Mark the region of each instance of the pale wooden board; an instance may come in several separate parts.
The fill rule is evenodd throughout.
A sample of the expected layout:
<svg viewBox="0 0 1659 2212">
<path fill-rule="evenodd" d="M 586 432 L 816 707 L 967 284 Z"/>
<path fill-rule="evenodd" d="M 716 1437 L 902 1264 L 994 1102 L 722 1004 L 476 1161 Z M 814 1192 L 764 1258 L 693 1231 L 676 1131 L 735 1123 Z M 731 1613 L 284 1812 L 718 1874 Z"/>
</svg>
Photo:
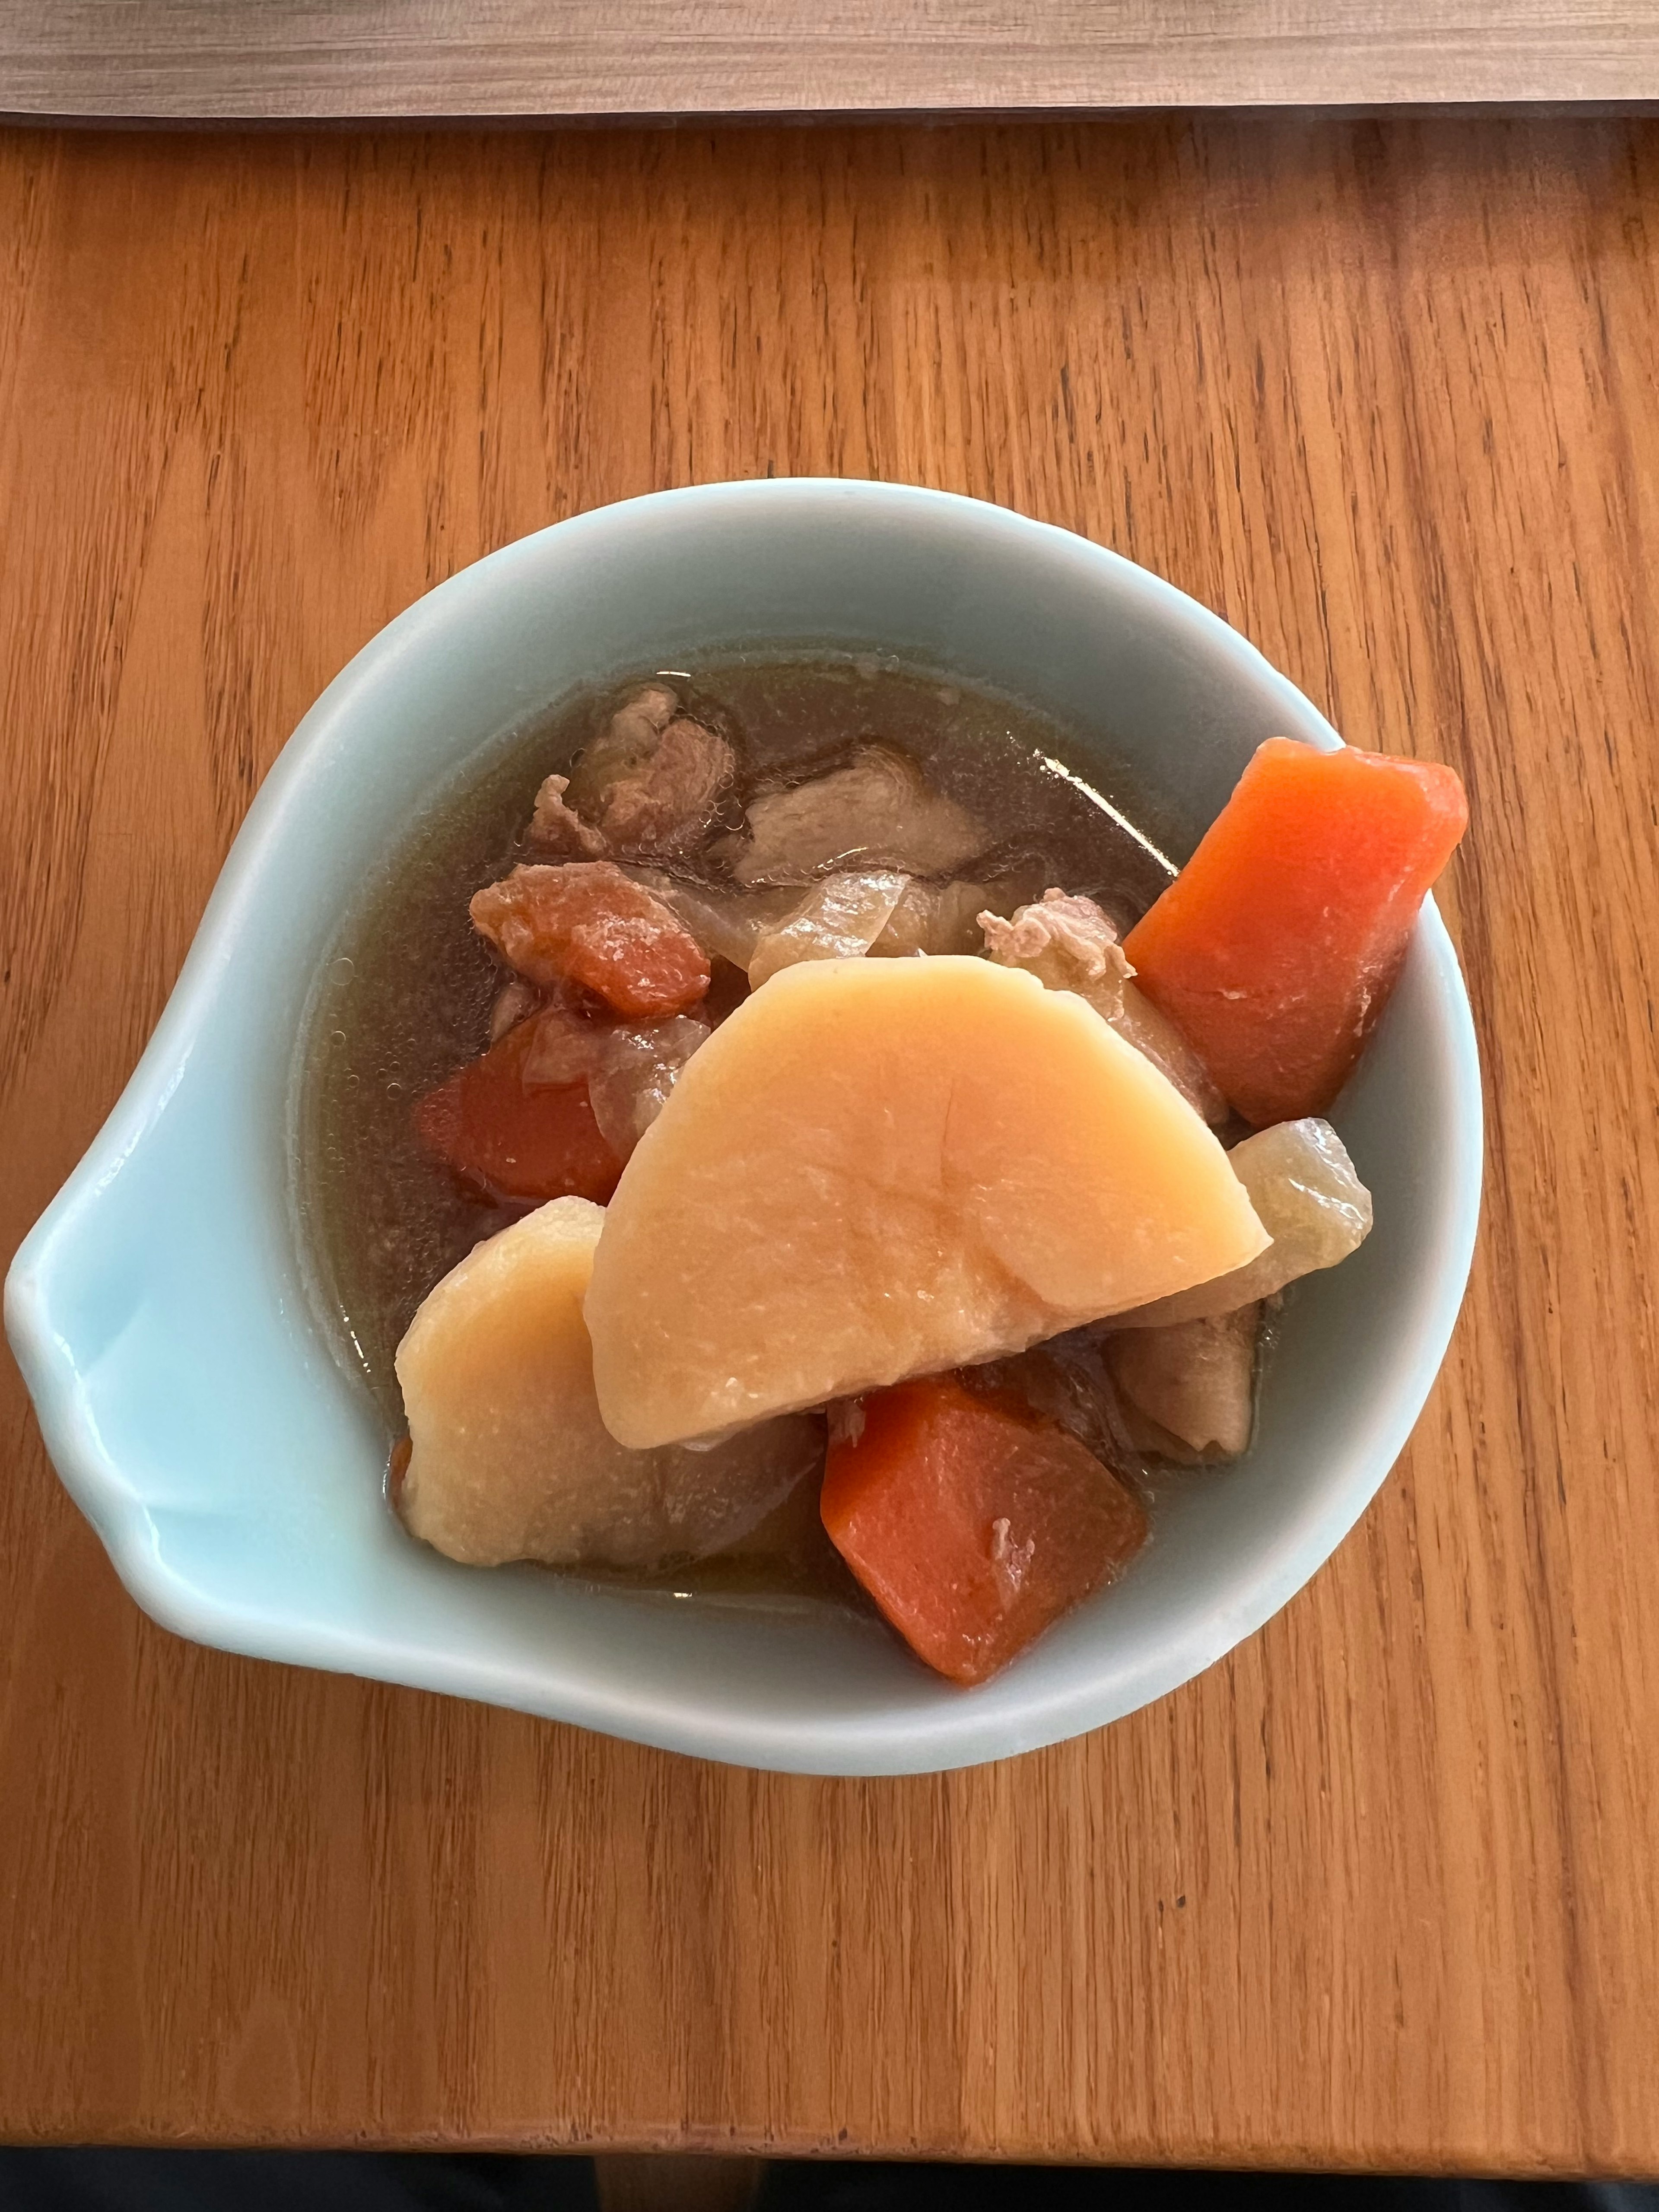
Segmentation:
<svg viewBox="0 0 1659 2212">
<path fill-rule="evenodd" d="M 244 118 L 659 114 L 1236 104 L 1636 100 L 1659 98 L 1659 15 L 1644 0 L 0 0 L 0 113 L 69 117 Z"/>
<path fill-rule="evenodd" d="M 161 1006 L 233 830 L 282 739 L 346 657 L 417 592 L 491 547 L 566 513 L 660 485 L 771 471 L 870 472 L 994 497 L 1117 545 L 1224 611 L 1359 742 L 1452 759 L 1468 780 L 1474 824 L 1444 899 L 1468 965 L 1490 1085 L 1491 1170 L 1474 1282 L 1447 1369 L 1397 1472 L 1336 1559 L 1268 1629 L 1179 1695 L 1073 1746 L 956 1778 L 859 1784 L 759 1777 L 691 1764 L 495 1711 L 191 1649 L 140 1618 L 48 1468 L 14 1370 L 0 1369 L 0 2136 L 703 2147 L 1659 2172 L 1658 1054 L 1653 1025 L 1659 755 L 1653 586 L 1659 476 L 1659 133 L 1632 123 L 1246 124 L 1219 118 L 1091 125 L 504 135 L 0 136 L 0 1258 L 65 1175 L 114 1097 Z"/>
</svg>

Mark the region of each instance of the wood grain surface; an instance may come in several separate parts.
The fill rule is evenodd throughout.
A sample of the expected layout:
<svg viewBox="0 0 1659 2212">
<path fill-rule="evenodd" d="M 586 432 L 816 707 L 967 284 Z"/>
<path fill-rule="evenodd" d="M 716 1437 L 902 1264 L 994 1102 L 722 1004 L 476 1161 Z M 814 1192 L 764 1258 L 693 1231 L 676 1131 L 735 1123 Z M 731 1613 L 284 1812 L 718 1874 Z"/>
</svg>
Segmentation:
<svg viewBox="0 0 1659 2212">
<path fill-rule="evenodd" d="M 231 835 L 277 747 L 319 687 L 389 616 L 465 562 L 550 519 L 647 488 L 776 470 L 911 478 L 1004 501 L 1124 550 L 1235 621 L 1358 743 L 1449 758 L 1468 781 L 1474 827 L 1444 902 L 1468 965 L 1489 1081 L 1490 1180 L 1475 1279 L 1446 1370 L 1395 1476 L 1334 1561 L 1267 1629 L 1184 1691 L 1104 1733 L 1024 1759 L 947 1778 L 846 1784 L 722 1771 L 479 1707 L 195 1650 L 141 1619 L 50 1472 L 14 1370 L 0 1372 L 0 2134 L 24 2139 L 585 2145 L 1659 2173 L 1659 1458 L 1656 567 L 1659 562 L 1659 132 L 1637 121 L 1351 122 L 1213 118 L 1072 125 L 527 135 L 0 137 L 0 1245 L 7 1254 L 93 1135 L 156 1018 Z"/>
<path fill-rule="evenodd" d="M 0 0 L 0 112 L 61 117 L 231 118 L 549 116 L 1304 103 L 1649 100 L 1659 98 L 1659 19 L 1645 0 L 1049 0 L 1019 7 L 998 0 Z"/>
</svg>

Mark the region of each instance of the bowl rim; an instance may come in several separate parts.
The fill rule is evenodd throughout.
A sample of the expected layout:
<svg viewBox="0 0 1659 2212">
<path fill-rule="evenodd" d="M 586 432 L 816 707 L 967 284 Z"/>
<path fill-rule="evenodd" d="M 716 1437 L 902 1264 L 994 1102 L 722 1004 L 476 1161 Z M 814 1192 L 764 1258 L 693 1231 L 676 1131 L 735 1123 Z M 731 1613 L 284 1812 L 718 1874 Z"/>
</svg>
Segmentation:
<svg viewBox="0 0 1659 2212">
<path fill-rule="evenodd" d="M 1474 1021 L 1458 959 L 1432 897 L 1425 901 L 1413 951 L 1428 966 L 1450 1103 L 1449 1202 L 1437 1212 L 1383 1414 L 1291 1542 L 1243 1587 L 1133 1671 L 1132 1695 L 1104 1698 L 1087 1677 L 1044 1689 L 993 1723 L 969 1695 L 897 1717 L 787 1719 L 683 1708 L 565 1679 L 541 1695 L 501 1668 L 337 1629 L 252 1613 L 189 1583 L 162 1558 L 145 1498 L 105 1449 L 71 1343 L 55 1328 L 46 1285 L 53 1251 L 137 1151 L 186 1075 L 191 1043 L 236 951 L 238 919 L 322 767 L 394 659 L 407 656 L 561 532 L 572 550 L 626 515 L 702 507 L 741 513 L 791 500 L 832 498 L 905 517 L 945 514 L 967 528 L 1032 546 L 1062 541 L 1070 557 L 1095 562 L 1106 588 L 1176 621 L 1206 654 L 1231 660 L 1283 704 L 1291 727 L 1328 750 L 1343 743 L 1328 720 L 1245 636 L 1175 585 L 1079 533 L 963 494 L 856 477 L 749 478 L 655 491 L 581 512 L 495 550 L 426 592 L 372 636 L 325 688 L 278 753 L 234 839 L 170 995 L 132 1074 L 84 1154 L 19 1247 L 5 1280 L 4 1322 L 55 1468 L 100 1538 L 129 1593 L 158 1622 L 191 1639 L 240 1652 L 483 1698 L 664 1748 L 747 1766 L 840 1775 L 937 1771 L 1036 1749 L 1122 1717 L 1185 1683 L 1265 1625 L 1336 1551 L 1385 1480 L 1428 1399 L 1462 1302 L 1475 1244 L 1483 1164 L 1483 1103 Z"/>
</svg>

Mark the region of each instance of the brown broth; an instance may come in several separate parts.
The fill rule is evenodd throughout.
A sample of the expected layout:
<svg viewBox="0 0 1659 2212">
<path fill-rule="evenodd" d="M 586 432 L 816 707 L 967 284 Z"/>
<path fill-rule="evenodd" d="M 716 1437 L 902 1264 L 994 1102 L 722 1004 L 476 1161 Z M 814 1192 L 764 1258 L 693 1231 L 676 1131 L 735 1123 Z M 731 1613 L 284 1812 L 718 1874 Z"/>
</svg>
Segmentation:
<svg viewBox="0 0 1659 2212">
<path fill-rule="evenodd" d="M 646 670 L 629 684 L 578 694 L 507 736 L 489 763 L 441 800 L 390 848 L 343 927 L 312 1009 L 297 1136 L 301 1208 L 312 1242 L 319 1299 L 346 1364 L 359 1373 L 386 1419 L 388 1446 L 404 1425 L 393 1360 L 397 1346 L 425 1293 L 477 1243 L 524 1214 L 525 1206 L 492 1206 L 465 1195 L 416 1143 L 410 1109 L 424 1092 L 483 1050 L 501 970 L 467 918 L 470 895 L 514 863 L 538 786 L 548 773 L 565 772 L 622 696 L 657 672 Z M 1159 848 L 1184 855 L 1192 837 L 1120 774 L 1102 801 L 1071 766 L 1078 753 L 1064 729 L 1036 708 L 890 658 L 818 653 L 720 659 L 668 674 L 690 704 L 714 712 L 739 744 L 745 788 L 801 774 L 873 736 L 909 753 L 937 788 L 972 809 L 1011 859 L 1048 883 L 1095 897 L 1127 929 L 1173 872 Z M 741 1556 L 672 1576 L 674 1586 L 848 1595 L 851 1582 L 811 1516 L 786 1511 Z"/>
</svg>

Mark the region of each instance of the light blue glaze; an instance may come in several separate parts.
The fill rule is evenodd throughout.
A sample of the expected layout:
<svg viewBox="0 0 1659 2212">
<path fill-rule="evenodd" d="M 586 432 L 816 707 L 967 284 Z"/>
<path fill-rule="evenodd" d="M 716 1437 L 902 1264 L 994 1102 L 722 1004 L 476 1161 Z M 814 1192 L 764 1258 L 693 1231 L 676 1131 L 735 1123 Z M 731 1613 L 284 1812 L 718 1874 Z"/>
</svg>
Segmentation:
<svg viewBox="0 0 1659 2212">
<path fill-rule="evenodd" d="M 1376 1231 L 1356 1258 L 1294 1293 L 1248 1459 L 1170 1486 L 1152 1546 L 1125 1583 L 1079 1610 L 994 1682 L 965 1693 L 930 1677 L 876 1626 L 834 1615 L 590 1589 L 528 1570 L 466 1571 L 404 1537 L 380 1499 L 382 1428 L 310 1308 L 293 1214 L 289 1112 L 301 1013 L 343 909 L 387 839 L 514 721 L 578 684 L 726 644 L 811 640 L 893 647 L 1027 696 L 1077 729 L 1079 766 L 1103 732 L 1182 807 L 1212 814 L 1259 739 L 1277 732 L 1334 744 L 1325 720 L 1235 631 L 1169 586 L 1085 540 L 982 503 L 908 488 L 812 479 L 714 486 L 657 495 L 586 514 L 504 549 L 430 593 L 368 646 L 307 714 L 250 809 L 155 1036 L 106 1126 L 20 1251 L 6 1283 L 6 1323 L 55 1464 L 141 1606 L 181 1634 L 232 1650 L 472 1696 L 723 1761 L 817 1772 L 876 1774 L 948 1768 L 1024 1751 L 1121 1717 L 1195 1674 L 1265 1622 L 1328 1559 L 1385 1478 L 1430 1390 L 1462 1297 L 1476 1228 L 1481 1160 L 1480 1083 L 1469 1008 L 1452 948 L 1431 905 L 1384 1024 L 1334 1117 L 1376 1198 Z"/>
</svg>

